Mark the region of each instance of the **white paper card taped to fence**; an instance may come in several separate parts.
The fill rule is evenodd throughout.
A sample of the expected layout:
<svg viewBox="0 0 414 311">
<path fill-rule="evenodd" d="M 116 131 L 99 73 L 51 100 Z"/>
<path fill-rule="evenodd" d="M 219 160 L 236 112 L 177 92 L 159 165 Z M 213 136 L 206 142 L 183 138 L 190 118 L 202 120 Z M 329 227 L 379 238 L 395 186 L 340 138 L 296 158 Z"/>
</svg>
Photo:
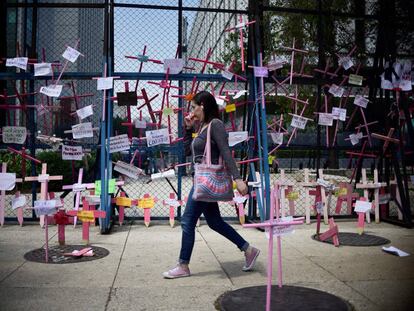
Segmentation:
<svg viewBox="0 0 414 311">
<path fill-rule="evenodd" d="M 97 78 L 97 90 L 105 90 L 112 89 L 113 87 L 113 77 L 103 77 L 101 78 Z"/>
<path fill-rule="evenodd" d="M 147 121 L 143 120 L 136 119 L 134 123 L 135 124 L 135 128 L 141 129 L 145 129 L 146 127 L 146 122 Z"/>
<path fill-rule="evenodd" d="M 82 160 L 82 159 L 84 155 L 83 151 L 82 146 L 74 146 L 62 145 L 62 160 L 73 160 L 77 161 Z"/>
<path fill-rule="evenodd" d="M 77 110 L 76 112 L 79 118 L 82 120 L 92 115 L 93 115 L 93 110 L 92 105 L 89 105 Z"/>
<path fill-rule="evenodd" d="M 25 127 L 13 126 L 6 126 L 2 128 L 2 137 L 3 143 L 24 144 L 25 141 L 27 136 L 27 130 Z"/>
<path fill-rule="evenodd" d="M 87 122 L 86 123 L 82 123 L 78 124 L 72 126 L 72 131 L 73 139 L 88 138 L 95 136 L 93 134 L 92 122 Z"/>
<path fill-rule="evenodd" d="M 115 165 L 114 170 L 128 177 L 132 178 L 136 180 L 142 173 L 142 170 L 139 168 L 131 164 L 126 163 L 122 161 L 117 161 L 117 163 Z"/>
<path fill-rule="evenodd" d="M 319 125 L 328 126 L 332 126 L 333 124 L 333 115 L 329 113 L 319 113 L 319 118 L 318 123 Z"/>
<path fill-rule="evenodd" d="M 123 135 L 113 136 L 115 137 L 110 137 L 110 141 L 109 152 L 110 153 L 118 152 L 128 150 L 130 149 L 130 144 L 129 139 L 127 134 L 121 134 Z"/>
<path fill-rule="evenodd" d="M 56 205 L 57 201 L 55 200 L 38 200 L 34 202 L 34 208 L 37 216 L 46 215 L 50 215 L 56 212 Z"/>
<path fill-rule="evenodd" d="M 297 115 L 293 115 L 292 119 L 291 124 L 292 127 L 301 129 L 305 129 L 307 123 L 307 119 Z"/>
<path fill-rule="evenodd" d="M 354 104 L 360 107 L 365 108 L 366 108 L 368 103 L 369 103 L 369 100 L 364 97 L 360 95 L 356 95 L 354 100 Z"/>
<path fill-rule="evenodd" d="M 76 61 L 81 53 L 75 49 L 71 47 L 68 46 L 62 55 L 65 59 L 73 63 Z"/>
<path fill-rule="evenodd" d="M 233 73 L 227 70 L 223 70 L 221 73 L 222 77 L 223 77 L 228 80 L 232 80 L 232 79 L 234 75 Z"/>
<path fill-rule="evenodd" d="M 268 68 L 266 67 L 254 67 L 254 76 L 257 77 L 268 77 Z"/>
<path fill-rule="evenodd" d="M 248 138 L 248 132 L 246 131 L 238 131 L 236 132 L 230 132 L 228 133 L 229 137 L 228 138 L 229 146 L 231 147 L 236 145 L 237 144 L 247 140 Z"/>
<path fill-rule="evenodd" d="M 62 91 L 63 87 L 63 85 L 50 85 L 48 86 L 44 86 L 40 88 L 40 93 L 50 97 L 59 97 Z"/>
<path fill-rule="evenodd" d="M 14 186 L 15 188 L 16 178 L 16 174 L 14 173 L 0 173 L 0 190 L 4 191 L 8 191 L 13 190 Z"/>
<path fill-rule="evenodd" d="M 164 129 L 155 130 L 151 131 L 146 131 L 147 145 L 149 147 L 150 147 L 162 144 L 169 144 L 169 134 L 168 129 L 164 128 Z"/>
<path fill-rule="evenodd" d="M 329 89 L 328 92 L 334 96 L 335 97 L 342 97 L 344 92 L 344 88 L 341 87 L 334 84 L 332 84 Z"/>
<path fill-rule="evenodd" d="M 25 195 L 20 195 L 11 199 L 13 200 L 11 201 L 12 205 L 12 209 L 14 210 L 18 208 L 22 207 L 26 205 L 27 199 Z"/>
<path fill-rule="evenodd" d="M 26 57 L 18 57 L 14 58 L 7 58 L 6 63 L 6 67 L 17 67 L 21 69 L 26 70 L 27 68 L 28 58 Z"/>
<path fill-rule="evenodd" d="M 342 121 L 346 121 L 346 117 L 347 111 L 346 109 L 337 107 L 333 107 L 332 109 L 332 113 L 333 119 Z"/>
<path fill-rule="evenodd" d="M 235 94 L 233 98 L 236 99 L 240 98 L 242 96 L 246 93 L 248 92 L 246 90 L 242 90 L 240 91 L 239 91 Z"/>
<path fill-rule="evenodd" d="M 45 76 L 52 75 L 52 67 L 51 63 L 37 63 L 39 64 L 34 64 L 34 76 Z"/>
<path fill-rule="evenodd" d="M 283 133 L 270 133 L 273 143 L 278 144 L 283 144 Z"/>
<path fill-rule="evenodd" d="M 341 65 L 345 70 L 347 70 L 353 66 L 354 64 L 350 57 L 346 56 L 347 57 L 343 57 L 339 58 L 338 62 L 340 66 Z"/>
<path fill-rule="evenodd" d="M 362 212 L 364 213 L 371 210 L 372 208 L 372 203 L 368 201 L 364 201 L 358 200 L 355 202 L 355 206 L 354 211 L 357 212 Z"/>
<path fill-rule="evenodd" d="M 166 73 L 169 68 L 169 74 L 178 74 L 183 70 L 184 64 L 184 60 L 181 58 L 177 58 L 175 59 L 164 59 L 164 72 Z"/>
</svg>

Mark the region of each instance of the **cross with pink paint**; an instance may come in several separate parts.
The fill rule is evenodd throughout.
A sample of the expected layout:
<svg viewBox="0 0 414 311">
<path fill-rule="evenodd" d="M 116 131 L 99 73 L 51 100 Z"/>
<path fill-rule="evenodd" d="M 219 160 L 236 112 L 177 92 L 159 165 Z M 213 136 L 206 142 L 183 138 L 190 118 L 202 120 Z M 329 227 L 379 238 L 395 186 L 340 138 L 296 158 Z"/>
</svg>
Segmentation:
<svg viewBox="0 0 414 311">
<path fill-rule="evenodd" d="M 17 182 L 22 182 L 22 179 L 18 178 L 16 178 L 16 174 L 14 173 L 7 173 L 7 163 L 3 161 L 2 165 L 2 169 L 0 175 L 0 222 L 1 228 L 4 224 L 5 214 L 5 207 L 6 191 L 9 191 L 14 189 L 16 181 Z"/>
<path fill-rule="evenodd" d="M 237 191 L 235 191 L 235 195 L 233 199 L 233 203 L 236 204 L 238 211 L 239 221 L 242 226 L 245 222 L 245 216 L 244 205 L 245 201 L 249 198 L 249 195 L 248 194 L 243 196 Z"/>
<path fill-rule="evenodd" d="M 175 223 L 175 209 L 180 206 L 183 205 L 183 201 L 181 200 L 177 200 L 175 193 L 170 193 L 169 198 L 165 200 L 163 200 L 163 205 L 165 206 L 169 206 L 169 222 L 171 227 L 173 228 Z"/>
</svg>

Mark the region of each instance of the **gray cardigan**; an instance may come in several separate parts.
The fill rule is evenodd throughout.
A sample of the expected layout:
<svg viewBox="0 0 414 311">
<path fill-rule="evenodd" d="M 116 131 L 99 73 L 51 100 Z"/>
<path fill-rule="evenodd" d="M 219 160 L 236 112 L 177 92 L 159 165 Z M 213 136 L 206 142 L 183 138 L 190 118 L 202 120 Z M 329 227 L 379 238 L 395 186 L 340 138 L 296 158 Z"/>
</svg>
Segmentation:
<svg viewBox="0 0 414 311">
<path fill-rule="evenodd" d="M 222 121 L 218 119 L 213 119 L 211 122 L 211 156 L 213 164 L 218 164 L 219 156 L 221 155 L 224 161 L 224 163 L 232 175 L 233 180 L 237 179 L 241 179 L 241 177 L 231 153 L 228 143 L 228 134 Z M 193 139 L 192 138 L 193 129 L 186 129 L 184 140 L 185 151 L 187 156 L 192 154 L 193 158 L 193 163 L 200 163 L 202 160 L 206 143 L 207 135 L 207 126 L 198 136 Z"/>
</svg>

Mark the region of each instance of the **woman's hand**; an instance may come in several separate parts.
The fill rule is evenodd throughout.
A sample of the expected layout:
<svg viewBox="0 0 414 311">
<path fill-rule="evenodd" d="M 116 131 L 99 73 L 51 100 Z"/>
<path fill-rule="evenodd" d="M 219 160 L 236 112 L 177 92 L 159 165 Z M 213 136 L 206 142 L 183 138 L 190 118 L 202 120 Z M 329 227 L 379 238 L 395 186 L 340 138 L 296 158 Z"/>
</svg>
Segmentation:
<svg viewBox="0 0 414 311">
<path fill-rule="evenodd" d="M 194 115 L 192 112 L 188 114 L 184 119 L 184 123 L 186 128 L 189 129 L 193 127 L 195 119 L 194 120 Z"/>
<path fill-rule="evenodd" d="M 247 194 L 248 192 L 248 188 L 245 182 L 241 179 L 237 179 L 235 180 L 236 184 L 236 187 L 238 191 L 242 196 Z"/>
</svg>

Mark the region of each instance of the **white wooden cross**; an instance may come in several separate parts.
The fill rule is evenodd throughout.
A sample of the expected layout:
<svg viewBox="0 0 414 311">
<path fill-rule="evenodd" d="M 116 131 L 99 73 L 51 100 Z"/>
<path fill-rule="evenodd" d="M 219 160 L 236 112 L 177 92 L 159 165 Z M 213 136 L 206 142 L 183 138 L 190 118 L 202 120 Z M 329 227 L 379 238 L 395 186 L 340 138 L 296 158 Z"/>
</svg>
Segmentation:
<svg viewBox="0 0 414 311">
<path fill-rule="evenodd" d="M 318 184 L 314 181 L 310 181 L 309 178 L 309 169 L 305 168 L 304 171 L 304 182 L 301 182 L 300 185 L 305 188 L 305 214 L 306 224 L 310 224 L 310 206 L 311 208 L 310 196 L 309 192 L 310 188 L 315 188 L 317 185 Z"/>
</svg>

